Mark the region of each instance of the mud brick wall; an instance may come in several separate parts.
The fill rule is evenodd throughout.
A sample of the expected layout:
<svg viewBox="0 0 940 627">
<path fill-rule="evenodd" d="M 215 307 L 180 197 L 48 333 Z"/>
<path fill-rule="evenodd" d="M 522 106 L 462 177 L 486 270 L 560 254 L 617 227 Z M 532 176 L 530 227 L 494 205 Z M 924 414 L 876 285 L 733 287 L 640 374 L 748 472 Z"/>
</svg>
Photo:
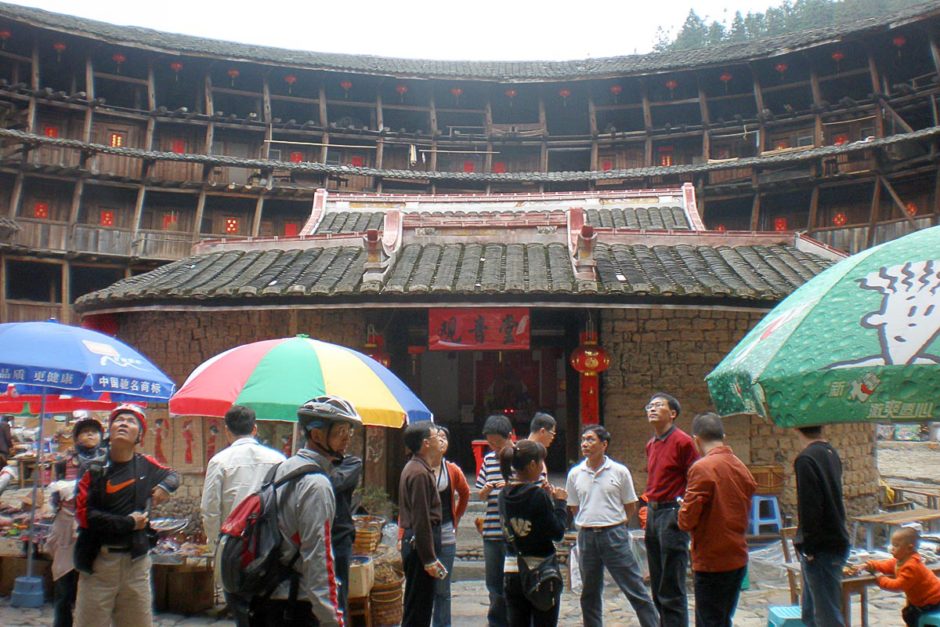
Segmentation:
<svg viewBox="0 0 940 627">
<path fill-rule="evenodd" d="M 610 449 L 612 456 L 625 462 L 633 474 L 638 492 L 644 489 L 647 477 L 645 469 L 645 444 L 652 434 L 643 409 L 653 391 L 663 391 L 674 395 L 683 406 L 678 425 L 688 433 L 695 413 L 714 410 L 704 378 L 739 340 L 764 316 L 762 312 L 724 310 L 662 309 L 605 310 L 601 316 L 600 341 L 611 357 L 611 366 L 602 378 L 602 409 L 604 420 L 613 437 Z M 740 416 L 725 419 L 729 443 L 741 459 L 749 464 L 781 464 L 784 469 L 784 488 L 780 498 L 784 513 L 795 517 L 795 482 L 791 463 L 799 451 L 799 442 L 794 430 L 777 427 L 757 417 Z M 853 513 L 870 513 L 875 511 L 878 493 L 874 425 L 855 425 L 826 426 L 824 433 L 841 455 L 844 466 L 844 493 L 848 510 Z"/>
</svg>

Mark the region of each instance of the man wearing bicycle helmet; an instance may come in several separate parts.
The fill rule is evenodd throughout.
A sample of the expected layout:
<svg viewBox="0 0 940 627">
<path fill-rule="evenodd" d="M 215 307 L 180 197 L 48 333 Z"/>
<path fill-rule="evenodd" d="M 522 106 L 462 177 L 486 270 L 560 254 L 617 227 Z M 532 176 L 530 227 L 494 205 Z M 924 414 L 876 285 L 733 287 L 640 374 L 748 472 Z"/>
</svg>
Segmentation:
<svg viewBox="0 0 940 627">
<path fill-rule="evenodd" d="M 299 578 L 296 600 L 290 599 L 290 585 L 286 581 L 268 601 L 257 601 L 252 606 L 252 625 L 287 627 L 294 625 L 309 625 L 314 617 L 319 627 L 343 627 L 344 621 L 343 612 L 338 599 L 338 587 L 331 544 L 332 525 L 335 513 L 335 498 L 329 475 L 338 453 L 330 445 L 333 430 L 361 427 L 362 421 L 355 409 L 346 400 L 333 396 L 321 396 L 308 401 L 297 409 L 298 421 L 306 442 L 299 451 L 277 467 L 274 477 L 275 481 L 307 465 L 311 471 L 284 485 L 278 492 L 278 520 L 282 535 L 282 563 L 289 564 L 297 553 L 293 566 Z"/>
</svg>

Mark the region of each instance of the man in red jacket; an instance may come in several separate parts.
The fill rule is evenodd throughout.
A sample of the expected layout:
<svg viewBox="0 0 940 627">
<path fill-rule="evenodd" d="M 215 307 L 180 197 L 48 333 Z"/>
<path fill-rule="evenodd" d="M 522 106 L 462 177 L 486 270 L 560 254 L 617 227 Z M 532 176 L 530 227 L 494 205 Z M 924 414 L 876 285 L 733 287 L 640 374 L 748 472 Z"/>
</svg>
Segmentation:
<svg viewBox="0 0 940 627">
<path fill-rule="evenodd" d="M 698 627 L 731 627 L 748 559 L 746 533 L 750 500 L 756 488 L 756 482 L 747 467 L 724 443 L 725 434 L 720 417 L 713 413 L 702 413 L 693 418 L 692 429 L 693 439 L 702 456 L 689 470 L 687 487 L 678 515 L 678 526 L 691 534 L 691 551 L 695 598 L 695 622 Z"/>
</svg>

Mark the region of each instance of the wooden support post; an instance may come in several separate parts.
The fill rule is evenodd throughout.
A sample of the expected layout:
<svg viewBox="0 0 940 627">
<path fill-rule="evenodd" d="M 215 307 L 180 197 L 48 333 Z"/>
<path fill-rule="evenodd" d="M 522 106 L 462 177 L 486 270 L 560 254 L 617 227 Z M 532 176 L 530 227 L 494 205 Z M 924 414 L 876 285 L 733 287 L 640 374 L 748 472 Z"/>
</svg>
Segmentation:
<svg viewBox="0 0 940 627">
<path fill-rule="evenodd" d="M 134 212 L 132 220 L 132 241 L 137 242 L 139 232 L 141 228 L 142 220 L 142 215 L 145 202 L 146 192 L 146 186 L 142 184 L 138 187 L 137 196 L 135 201 Z"/>
<path fill-rule="evenodd" d="M 817 226 L 817 219 L 820 189 L 818 184 L 814 184 L 811 193 L 809 208 L 809 212 L 806 229 L 809 234 L 813 233 Z"/>
<path fill-rule="evenodd" d="M 881 177 L 880 173 L 877 173 L 874 179 L 873 195 L 871 200 L 869 224 L 868 232 L 867 236 L 866 247 L 871 247 L 874 241 L 875 227 L 877 223 L 880 209 Z"/>
<path fill-rule="evenodd" d="M 433 90 L 431 92 L 429 104 L 429 116 L 430 130 L 432 137 L 438 135 L 438 122 L 436 105 L 436 101 Z"/>
<path fill-rule="evenodd" d="M 596 106 L 592 95 L 589 94 L 588 101 L 589 127 L 589 132 L 596 143 L 596 137 L 598 133 Z"/>
<path fill-rule="evenodd" d="M 319 121 L 319 125 L 325 129 L 328 128 L 328 122 L 329 124 L 326 90 L 325 84 L 321 84 L 319 88 L 318 97 Z M 321 148 L 320 163 L 326 163 L 330 137 L 328 132 L 324 132 L 323 136 L 321 140 L 323 144 Z"/>
<path fill-rule="evenodd" d="M 432 138 L 431 146 L 430 161 L 430 171 L 436 171 L 438 167 L 438 143 L 437 138 Z"/>
<path fill-rule="evenodd" d="M 252 222 L 251 231 L 250 235 L 253 237 L 258 237 L 260 233 L 260 228 L 262 220 L 265 196 L 263 193 L 258 196 Z"/>
<path fill-rule="evenodd" d="M 78 178 L 75 183 L 71 200 L 69 213 L 68 222 L 70 228 L 78 222 L 79 213 L 84 185 L 84 178 Z"/>
<path fill-rule="evenodd" d="M 883 101 L 882 106 L 887 113 L 894 119 L 896 123 L 900 126 L 908 133 L 913 133 L 914 129 L 893 109 L 893 107 L 885 101 Z"/>
<path fill-rule="evenodd" d="M 206 111 L 206 115 L 213 116 L 215 112 L 214 108 L 213 87 L 210 73 L 207 71 L 204 78 L 204 94 Z"/>
<path fill-rule="evenodd" d="M 902 217 L 906 218 L 909 223 L 916 229 L 917 227 L 916 223 L 913 217 L 908 213 L 907 208 L 901 198 L 888 180 L 879 174 L 879 177 L 883 186 L 887 190 L 893 201 L 895 206 L 900 210 Z"/>
<path fill-rule="evenodd" d="M 92 58 L 89 54 L 86 58 L 85 71 L 86 92 L 88 101 L 93 101 L 95 98 L 95 86 L 94 71 Z M 91 142 L 93 123 L 93 107 L 87 107 L 85 111 L 82 136 L 82 141 L 87 143 Z"/>
<path fill-rule="evenodd" d="M 383 169 L 384 157 L 384 149 L 385 143 L 383 137 L 379 137 L 376 141 L 376 154 L 374 167 L 379 170 Z M 377 178 L 377 184 L 379 185 L 382 183 Z"/>
<path fill-rule="evenodd" d="M 70 265 L 67 259 L 61 262 L 61 296 L 60 321 L 65 324 L 69 324 L 71 320 L 70 291 Z"/>
<path fill-rule="evenodd" d="M 40 78 L 39 57 L 38 42 L 34 42 L 31 59 L 30 78 L 30 85 L 33 92 L 37 91 L 40 86 Z M 27 130 L 31 133 L 37 133 L 37 113 L 38 103 L 34 94 L 29 97 L 27 116 Z"/>
<path fill-rule="evenodd" d="M 649 100 L 648 86 L 646 80 L 641 80 L 641 95 L 644 129 L 648 136 L 651 131 L 653 126 L 650 99 Z"/>
<path fill-rule="evenodd" d="M 149 111 L 155 111 L 157 107 L 156 92 L 156 83 L 152 60 L 148 60 L 147 83 L 147 99 Z"/>
<path fill-rule="evenodd" d="M 265 74 L 262 79 L 262 111 L 263 121 L 270 126 L 272 119 L 272 113 L 271 96 L 269 80 L 269 75 Z"/>
<path fill-rule="evenodd" d="M 493 146 L 492 142 L 488 139 L 486 143 L 486 153 L 484 157 L 484 171 L 488 173 L 492 173 L 493 155 Z"/>
<path fill-rule="evenodd" d="M 702 86 L 698 74 L 696 76 L 700 114 L 704 128 L 702 136 L 702 154 L 703 162 L 707 163 L 710 157 L 710 115 L 707 103 L 707 96 Z"/>
<path fill-rule="evenodd" d="M 539 93 L 538 102 L 538 120 L 539 124 L 545 131 L 547 134 L 547 118 L 544 97 L 543 93 Z"/>
<path fill-rule="evenodd" d="M 549 155 L 547 142 L 543 139 L 541 143 L 540 150 L 540 172 L 544 173 L 548 173 L 549 163 Z"/>
<path fill-rule="evenodd" d="M 760 188 L 755 187 L 754 197 L 752 203 L 752 207 L 750 219 L 750 230 L 757 231 L 760 223 L 761 197 Z"/>
<path fill-rule="evenodd" d="M 881 81 L 877 62 L 871 50 L 868 50 L 868 56 L 867 54 L 869 73 L 871 83 L 872 93 L 876 95 L 882 94 Z"/>
<path fill-rule="evenodd" d="M 940 77 L 940 49 L 938 46 L 935 35 L 932 31 L 929 36 L 929 42 L 932 62 L 933 62 L 935 73 Z"/>
<path fill-rule="evenodd" d="M 18 214 L 19 208 L 21 204 L 24 182 L 24 174 L 21 172 L 17 172 L 11 192 L 8 216 L 11 218 L 15 218 Z"/>
<path fill-rule="evenodd" d="M 201 233 L 201 226 L 204 214 L 206 201 L 206 191 L 204 187 L 200 192 L 198 197 L 194 222 L 194 226 L 192 234 L 192 240 L 194 243 L 199 241 Z"/>
<path fill-rule="evenodd" d="M 384 104 L 383 99 L 381 93 L 376 93 L 376 116 L 377 130 L 381 130 L 384 125 Z"/>
</svg>

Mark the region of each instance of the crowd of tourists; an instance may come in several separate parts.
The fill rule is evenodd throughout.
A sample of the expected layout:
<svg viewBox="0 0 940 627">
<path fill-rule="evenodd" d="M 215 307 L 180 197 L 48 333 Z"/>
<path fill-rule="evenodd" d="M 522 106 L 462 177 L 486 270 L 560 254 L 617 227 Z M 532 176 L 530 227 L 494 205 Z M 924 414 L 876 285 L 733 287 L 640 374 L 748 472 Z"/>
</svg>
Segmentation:
<svg viewBox="0 0 940 627">
<path fill-rule="evenodd" d="M 646 444 L 648 484 L 638 496 L 628 467 L 607 455 L 612 435 L 601 425 L 588 425 L 579 436 L 583 460 L 570 469 L 564 487 L 551 485 L 546 466 L 547 451 L 556 437 L 557 421 L 547 413 L 535 413 L 526 439 L 516 440 L 508 417 L 498 414 L 488 417 L 482 430 L 491 450 L 483 458 L 475 486 L 487 509 L 477 526 L 483 537 L 489 627 L 537 627 L 558 625 L 563 584 L 556 547 L 572 526 L 577 532 L 569 562 L 579 575 L 582 622 L 587 627 L 603 625 L 604 570 L 628 599 L 642 627 L 689 625 L 687 572 L 691 564 L 696 626 L 730 626 L 748 563 L 746 532 L 755 479 L 726 443 L 721 418 L 710 412 L 693 417 L 690 435 L 675 425 L 681 409 L 677 398 L 656 392 L 644 408 L 653 435 Z M 351 496 L 361 477 L 362 460 L 346 452 L 355 429 L 363 424 L 355 409 L 343 399 L 328 396 L 311 399 L 296 411 L 304 444 L 289 458 L 257 442 L 256 414 L 247 407 L 234 405 L 224 417 L 230 445 L 209 460 L 201 503 L 204 530 L 216 553 L 216 578 L 224 587 L 227 608 L 240 626 L 348 625 L 349 570 L 354 536 Z M 166 501 L 179 485 L 179 474 L 137 450 L 148 424 L 145 413 L 134 405 L 116 407 L 105 426 L 90 418 L 74 425 L 75 455 L 70 459 L 72 482 L 58 485 L 54 493 L 57 512 L 50 543 L 54 558 L 55 626 L 151 626 L 152 609 L 149 550 L 155 537 L 148 521 L 151 508 Z M 450 585 L 456 552 L 456 532 L 471 495 L 462 470 L 446 459 L 450 434 L 445 426 L 420 421 L 404 429 L 404 443 L 411 456 L 399 478 L 399 543 L 405 580 L 402 624 L 406 627 L 446 627 L 451 624 Z M 849 547 L 842 493 L 842 461 L 817 426 L 797 430 L 803 446 L 795 461 L 799 525 L 794 543 L 802 561 L 804 625 L 842 626 L 841 581 Z M 921 613 L 940 607 L 940 581 L 919 561 L 916 531 L 903 529 L 892 537 L 892 560 L 868 562 L 854 569 L 875 572 L 880 586 L 908 595 L 902 619 L 915 626 Z M 644 530 L 648 583 L 635 554 L 629 526 L 637 520 Z"/>
</svg>

